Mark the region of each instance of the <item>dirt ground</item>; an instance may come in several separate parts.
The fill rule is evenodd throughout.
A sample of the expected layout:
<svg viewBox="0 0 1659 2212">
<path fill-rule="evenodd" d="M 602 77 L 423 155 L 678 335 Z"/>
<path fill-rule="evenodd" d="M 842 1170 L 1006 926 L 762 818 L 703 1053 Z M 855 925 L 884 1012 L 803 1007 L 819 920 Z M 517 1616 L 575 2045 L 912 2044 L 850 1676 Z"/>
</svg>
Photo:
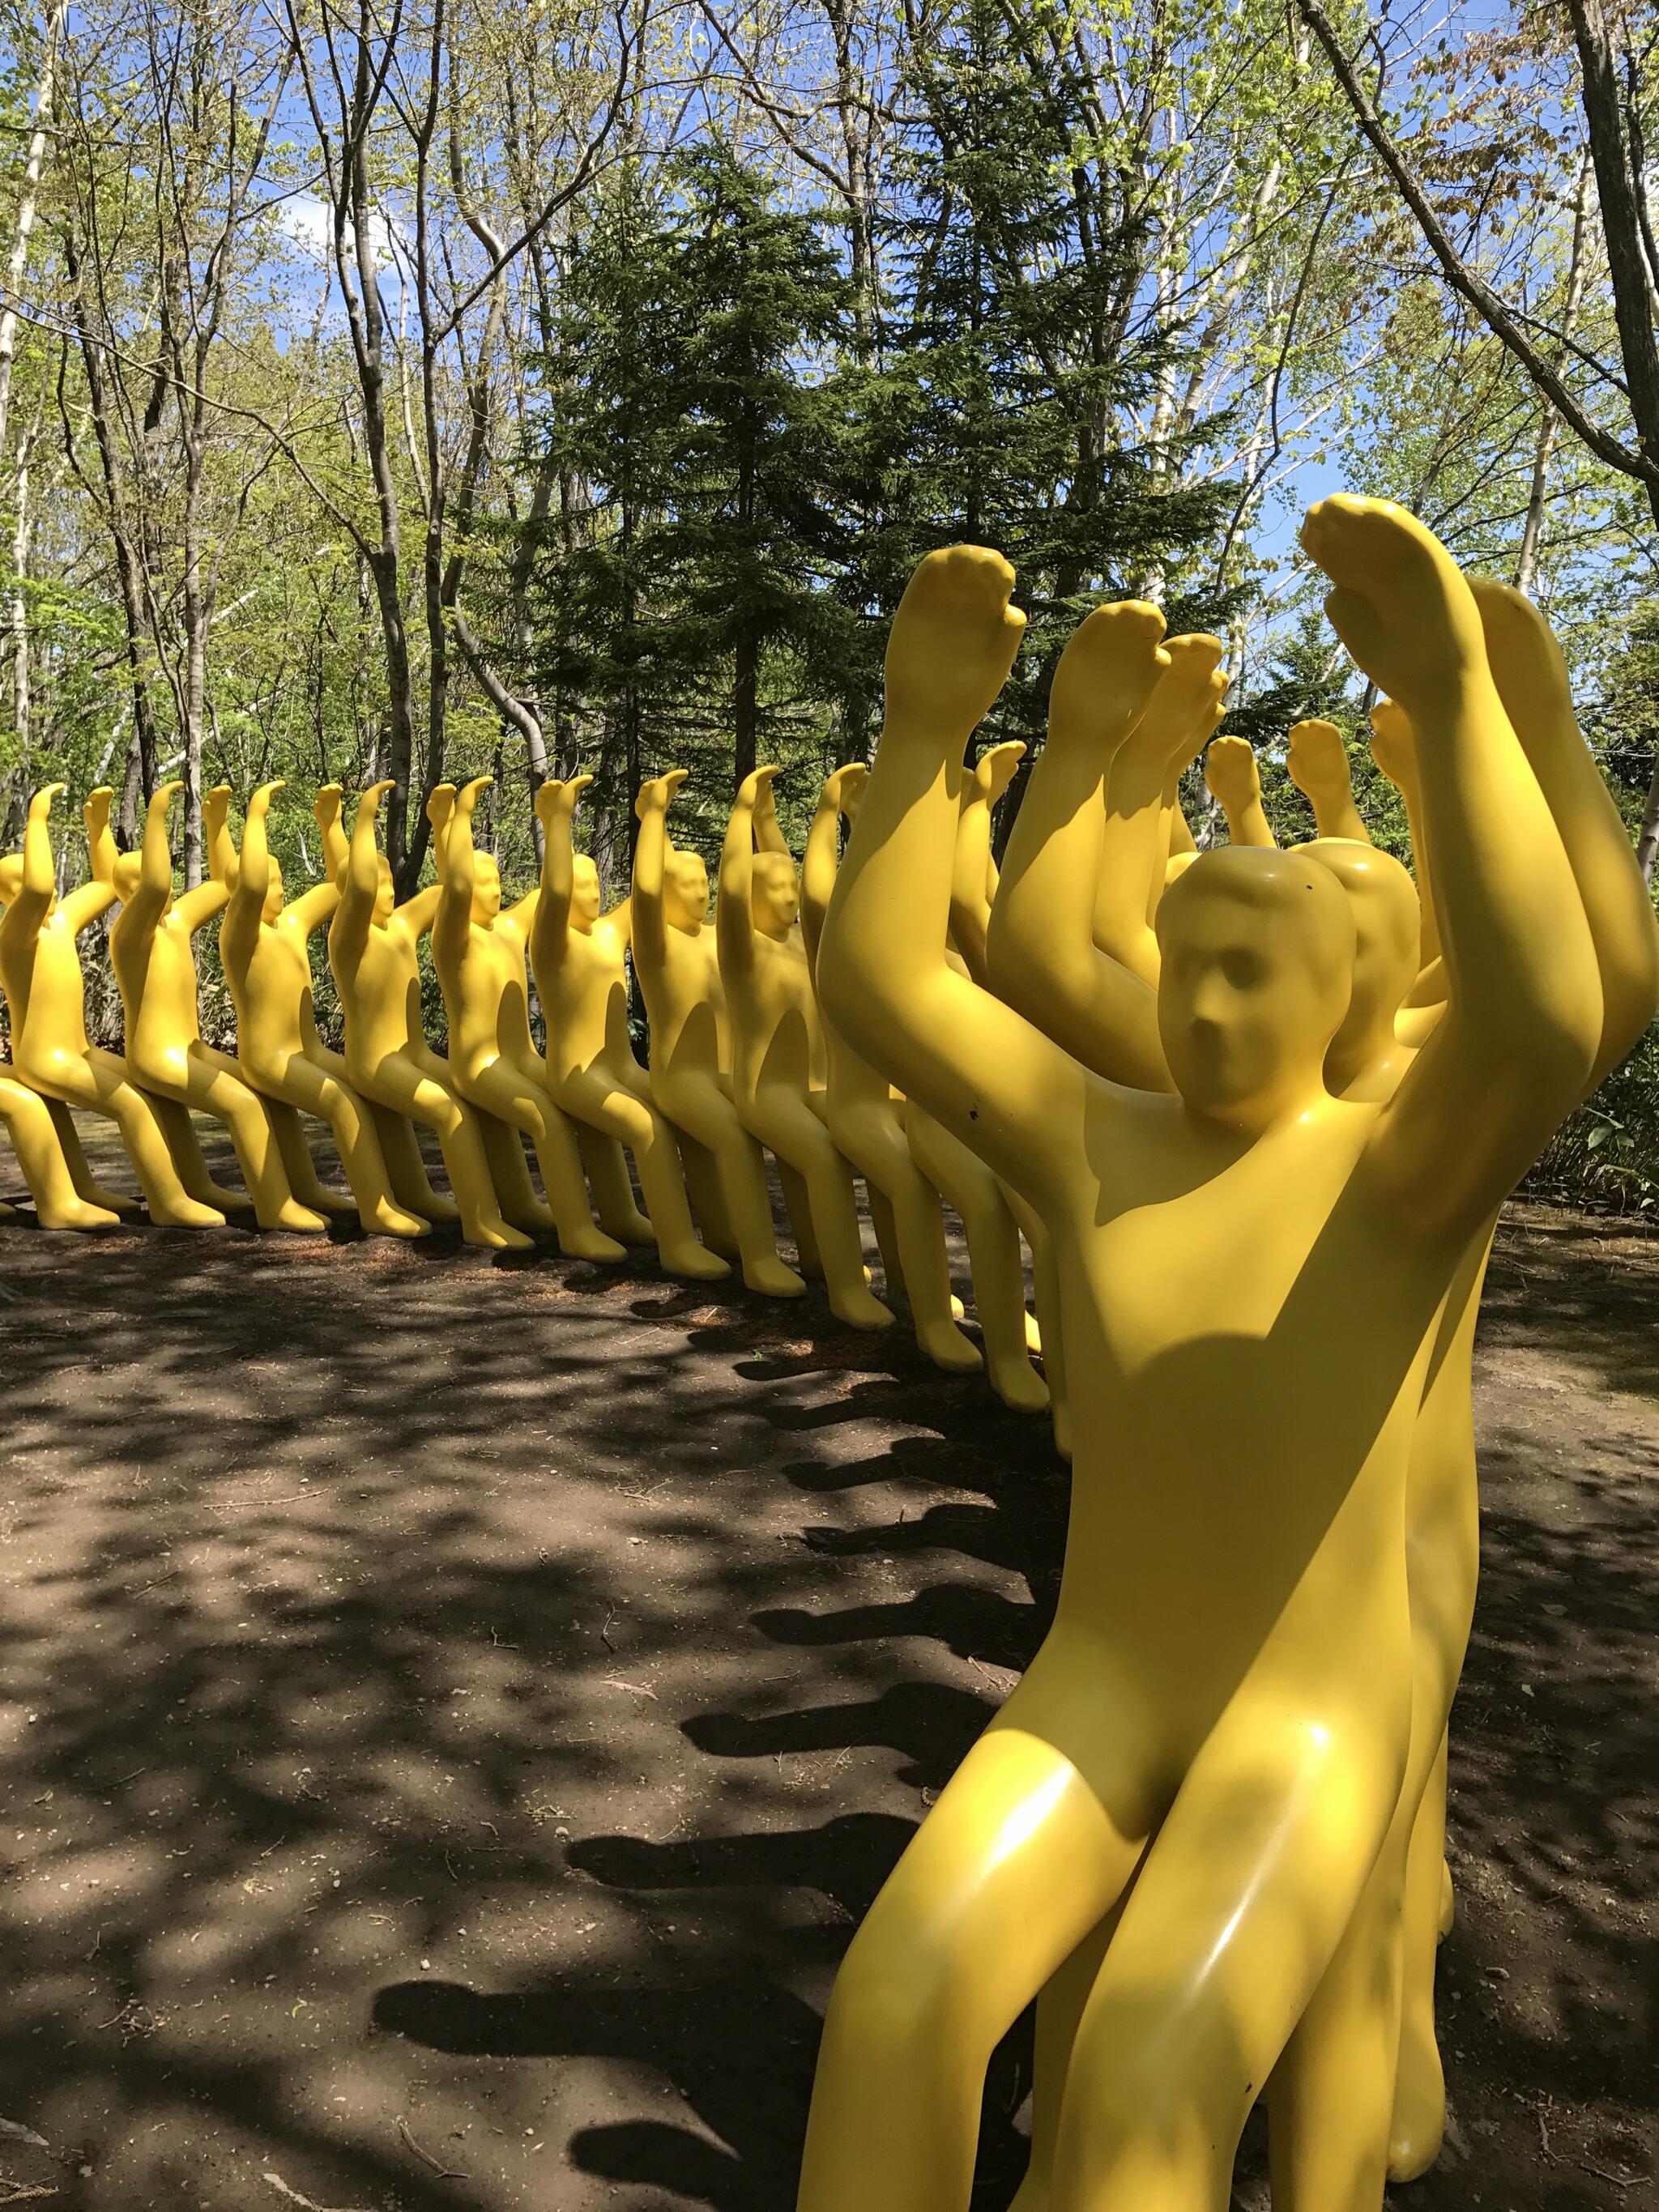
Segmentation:
<svg viewBox="0 0 1659 2212">
<path fill-rule="evenodd" d="M 850 1933 L 933 1796 L 1036 1647 L 1057 1586 L 1066 1481 L 1042 1428 L 925 1366 L 899 1333 L 872 1342 L 838 1328 L 817 1296 L 793 1307 L 546 1258 L 492 1262 L 460 1247 L 136 1230 L 92 1241 L 0 1226 L 0 2201 L 66 2212 L 585 2212 L 591 2207 L 788 2212 L 823 2002 Z M 1486 1549 L 1480 1613 L 1455 1725 L 1450 1847 L 1461 1909 L 1441 1961 L 1452 2123 L 1440 2166 L 1390 2203 L 1420 2212 L 1648 2212 L 1659 2204 L 1654 1913 L 1659 1873 L 1659 1241 L 1557 1210 L 1516 1206 L 1499 1236 L 1478 1361 Z M 988 2086 L 976 2209 L 1006 2205 L 1022 2162 L 1028 2028 L 1000 2051 Z M 1266 2212 L 1258 2125 L 1252 2124 L 1236 2203 Z"/>
</svg>

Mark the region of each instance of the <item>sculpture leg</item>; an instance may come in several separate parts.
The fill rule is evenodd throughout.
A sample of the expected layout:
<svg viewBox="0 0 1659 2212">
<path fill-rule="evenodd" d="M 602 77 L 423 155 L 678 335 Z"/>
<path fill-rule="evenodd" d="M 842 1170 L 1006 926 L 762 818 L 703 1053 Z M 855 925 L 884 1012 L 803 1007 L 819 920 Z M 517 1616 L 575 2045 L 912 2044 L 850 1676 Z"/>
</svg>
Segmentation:
<svg viewBox="0 0 1659 2212">
<path fill-rule="evenodd" d="M 292 1193 L 266 1102 L 245 1082 L 234 1060 L 200 1042 L 192 1043 L 179 1073 L 191 1107 L 216 1116 L 228 1127 L 261 1230 L 315 1233 L 326 1229 L 323 1214 L 301 1204 Z"/>
<path fill-rule="evenodd" d="M 52 1121 L 75 1191 L 86 1205 L 124 1216 L 137 1213 L 139 1202 L 125 1194 L 114 1191 L 98 1180 L 87 1160 L 70 1109 L 60 1101 L 47 1099 L 43 1102 Z"/>
<path fill-rule="evenodd" d="M 349 1196 L 321 1183 L 303 1121 L 296 1108 L 269 1093 L 260 1091 L 290 1188 L 296 1200 L 308 1209 L 326 1216 L 356 1216 L 356 1201 Z"/>
<path fill-rule="evenodd" d="M 577 1146 L 592 1196 L 593 1211 L 605 1233 L 626 1246 L 651 1246 L 658 1242 L 647 1212 L 640 1208 L 621 1142 L 579 1120 L 575 1130 Z"/>
<path fill-rule="evenodd" d="M 665 1119 L 602 1068 L 575 1070 L 560 1081 L 559 1100 L 563 1108 L 588 1129 L 632 1152 L 637 1164 L 648 1218 L 662 1265 L 671 1272 L 695 1279 L 717 1280 L 728 1273 L 727 1264 L 697 1242 L 672 1129 Z"/>
<path fill-rule="evenodd" d="M 1389 2157 L 1389 2179 L 1400 2183 L 1419 2178 L 1437 2158 L 1445 2127 L 1444 2075 L 1435 2029 L 1434 1997 L 1437 1959 L 1445 1892 L 1450 1883 L 1443 1859 L 1447 1778 L 1447 1742 L 1443 1732 L 1435 1762 L 1416 1810 L 1407 1864 L 1402 1929 L 1402 1978 L 1399 2048 Z"/>
<path fill-rule="evenodd" d="M 363 1093 L 363 1102 L 368 1111 L 385 1162 L 392 1194 L 398 1206 L 431 1224 L 459 1221 L 460 1210 L 453 1200 L 437 1193 L 432 1185 L 415 1131 L 404 1114 Z"/>
<path fill-rule="evenodd" d="M 678 1075 L 663 1092 L 663 1109 L 679 1128 L 685 1141 L 694 1145 L 714 1164 L 736 1255 L 741 1262 L 744 1284 L 753 1291 L 775 1297 L 797 1297 L 805 1290 L 802 1276 L 786 1265 L 778 1255 L 763 1155 L 758 1144 L 742 1124 L 732 1103 L 710 1075 Z M 811 1222 L 803 1184 L 800 1190 L 801 1217 Z"/>
<path fill-rule="evenodd" d="M 252 1212 L 254 1203 L 249 1195 L 218 1183 L 207 1165 L 188 1107 L 161 1094 L 147 1091 L 182 1186 L 194 1200 L 226 1215 Z"/>
<path fill-rule="evenodd" d="M 1031 1997 L 1111 1905 L 1131 1874 L 1142 1844 L 1121 1833 L 1096 1791 L 1054 1745 L 1015 1726 L 994 1724 L 974 1747 L 911 1842 L 855 1936 L 836 1980 L 820 2049 L 803 2165 L 798 2212 L 967 2212 L 986 2068 L 995 2044 Z"/>
<path fill-rule="evenodd" d="M 738 1261 L 741 1257 L 714 1155 L 684 1130 L 676 1127 L 675 1134 L 684 1182 L 702 1242 L 708 1248 L 730 1261 Z"/>
<path fill-rule="evenodd" d="M 805 1179 L 780 1158 L 775 1161 L 788 1220 L 796 1242 L 799 1271 L 805 1280 L 823 1281 L 825 1273 L 812 1224 L 811 1204 Z"/>
<path fill-rule="evenodd" d="M 1013 1409 L 1034 1412 L 1048 1410 L 1048 1389 L 1031 1365 L 1027 1346 L 1024 1272 L 1018 1226 L 993 1173 L 972 1152 L 913 1100 L 906 1109 L 906 1137 L 921 1170 L 957 1213 L 963 1225 L 989 1380 L 1000 1397 Z"/>
<path fill-rule="evenodd" d="M 497 1060 L 469 1079 L 466 1095 L 474 1104 L 532 1138 L 561 1248 L 567 1256 L 610 1263 L 625 1258 L 624 1248 L 594 1225 L 575 1134 L 545 1086 L 506 1060 Z"/>
<path fill-rule="evenodd" d="M 474 1106 L 482 1144 L 503 1218 L 514 1228 L 531 1235 L 551 1235 L 556 1227 L 552 1210 L 534 1189 L 519 1130 L 497 1117 Z"/>
<path fill-rule="evenodd" d="M 112 1209 L 82 1198 L 74 1179 L 71 1166 L 61 1141 L 59 1115 L 73 1127 L 67 1109 L 59 1104 L 54 1114 L 52 1103 L 9 1075 L 0 1074 L 0 1118 L 8 1130 L 22 1174 L 34 1200 L 37 1218 L 43 1229 L 82 1231 L 118 1226 L 119 1216 Z"/>
<path fill-rule="evenodd" d="M 343 1078 L 343 1060 L 324 1051 L 315 1059 L 306 1054 L 291 1054 L 283 1070 L 276 1094 L 283 1102 L 329 1124 L 364 1231 L 411 1239 L 429 1234 L 429 1224 L 398 1206 L 372 1119 L 366 1103 Z"/>
<path fill-rule="evenodd" d="M 478 1115 L 446 1085 L 427 1073 L 413 1057 L 398 1053 L 387 1055 L 375 1072 L 381 1113 L 401 1130 L 410 1133 L 411 1121 L 432 1129 L 436 1135 L 455 1200 L 448 1218 L 459 1218 L 466 1243 L 488 1249 L 529 1249 L 532 1240 L 528 1235 L 510 1226 L 502 1217 L 492 1182 Z M 515 1136 L 512 1138 L 526 1189 L 529 1177 Z"/>
<path fill-rule="evenodd" d="M 65 1103 L 113 1119 L 139 1182 L 152 1222 L 167 1226 L 209 1227 L 223 1225 L 224 1217 L 217 1209 L 191 1197 L 181 1183 L 153 1102 L 128 1080 L 124 1060 L 94 1047 L 84 1056 L 67 1055 L 52 1062 L 52 1091 Z"/>
<path fill-rule="evenodd" d="M 805 1209 L 822 1261 L 831 1310 L 848 1326 L 873 1330 L 891 1325 L 892 1314 L 870 1291 L 866 1278 L 851 1172 L 824 1127 L 802 1095 L 779 1084 L 762 1085 L 749 1119 L 752 1132 L 799 1176 L 805 1187 Z"/>
<path fill-rule="evenodd" d="M 1194 1763 L 1142 1868 L 1079 2024 L 1066 2085 L 1054 2160 L 1054 2205 L 1084 2212 L 1225 2212 L 1238 2136 L 1251 2105 L 1337 1948 L 1375 1863 L 1400 1790 L 1405 1748 L 1358 1709 L 1316 1725 L 1247 1692 L 1236 1698 Z"/>
<path fill-rule="evenodd" d="M 1133 1882 L 1121 1899 L 1085 1936 L 1044 1986 L 1036 2001 L 1032 2098 L 1031 2149 L 1027 2170 L 1009 2212 L 1048 2212 L 1053 2199 L 1054 2164 L 1067 2070 L 1078 2027 L 1128 1896 L 1133 1894 Z"/>
<path fill-rule="evenodd" d="M 1066 1376 L 1059 1275 L 1051 1243 L 1045 1230 L 1023 1200 L 1004 1185 L 1000 1185 L 1031 1253 L 1036 1316 L 1041 1327 L 1042 1355 L 1049 1398 L 1055 1445 L 1062 1458 L 1070 1462 L 1072 1451 L 1069 1404 Z"/>
</svg>

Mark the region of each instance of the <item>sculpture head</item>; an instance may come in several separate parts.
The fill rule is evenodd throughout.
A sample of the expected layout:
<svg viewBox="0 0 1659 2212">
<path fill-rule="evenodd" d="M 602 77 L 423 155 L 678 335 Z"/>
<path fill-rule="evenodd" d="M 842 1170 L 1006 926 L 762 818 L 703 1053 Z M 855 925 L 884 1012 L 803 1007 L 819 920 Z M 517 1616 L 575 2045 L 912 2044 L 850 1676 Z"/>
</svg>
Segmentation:
<svg viewBox="0 0 1659 2212">
<path fill-rule="evenodd" d="M 471 920 L 477 926 L 490 927 L 501 909 L 501 886 L 498 866 L 493 855 L 479 853 L 475 858 Z"/>
<path fill-rule="evenodd" d="M 752 861 L 750 903 L 752 925 L 765 935 L 781 940 L 787 935 L 799 911 L 799 872 L 793 859 L 788 854 L 768 851 L 757 854 Z"/>
<path fill-rule="evenodd" d="M 396 907 L 395 888 L 390 861 L 383 853 L 377 856 L 377 882 L 373 918 L 375 924 L 383 925 L 389 921 Z"/>
<path fill-rule="evenodd" d="M 137 851 L 118 854 L 114 862 L 112 879 L 118 897 L 124 903 L 131 899 L 138 886 L 142 868 L 142 856 Z M 173 902 L 173 895 L 169 891 L 166 910 L 170 910 Z"/>
<path fill-rule="evenodd" d="M 1159 1032 L 1171 1075 L 1186 1104 L 1207 1119 L 1257 1133 L 1285 1113 L 1323 1094 L 1323 1064 L 1332 1039 L 1346 1016 L 1352 995 L 1355 929 L 1347 901 L 1332 872 L 1299 854 L 1231 846 L 1202 856 L 1164 895 L 1155 924 L 1163 961 L 1158 1001 Z"/>
<path fill-rule="evenodd" d="M 269 882 L 262 909 L 261 921 L 273 925 L 280 917 L 283 908 L 284 892 L 283 874 L 280 863 L 274 854 L 269 856 Z"/>
<path fill-rule="evenodd" d="M 1417 890 L 1407 869 L 1391 855 L 1358 841 L 1317 838 L 1295 848 L 1332 873 L 1347 899 L 1355 929 L 1355 952 L 1349 1009 L 1328 1048 L 1326 1064 L 1328 1087 L 1340 1095 L 1369 1066 L 1394 1049 L 1395 1018 L 1416 976 L 1419 963 L 1420 915 Z"/>
<path fill-rule="evenodd" d="M 584 933 L 591 933 L 599 917 L 602 903 L 601 891 L 597 866 L 590 856 L 578 854 L 574 859 L 573 887 L 570 915 L 571 924 Z"/>
<path fill-rule="evenodd" d="M 21 884 L 23 871 L 23 860 L 21 854 L 11 854 L 0 858 L 0 908 L 7 906 L 15 899 Z"/>
<path fill-rule="evenodd" d="M 664 877 L 664 912 L 669 925 L 691 935 L 699 933 L 707 915 L 708 898 L 708 869 L 702 857 L 695 853 L 675 848 L 666 855 Z"/>
</svg>

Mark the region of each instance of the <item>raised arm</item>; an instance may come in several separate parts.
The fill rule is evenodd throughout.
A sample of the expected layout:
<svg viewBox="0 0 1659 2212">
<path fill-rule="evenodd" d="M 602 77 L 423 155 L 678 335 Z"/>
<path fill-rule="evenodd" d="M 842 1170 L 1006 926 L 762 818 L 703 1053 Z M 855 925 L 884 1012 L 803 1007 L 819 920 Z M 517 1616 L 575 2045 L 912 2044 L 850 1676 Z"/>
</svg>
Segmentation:
<svg viewBox="0 0 1659 2212">
<path fill-rule="evenodd" d="M 824 920 L 834 892 L 839 865 L 839 823 L 844 813 L 850 823 L 855 823 L 870 772 L 865 763 L 852 763 L 837 769 L 825 780 L 805 846 L 801 871 L 801 921 L 809 963 L 815 974 Z"/>
<path fill-rule="evenodd" d="M 1000 690 L 1020 642 L 1024 617 L 1008 605 L 1013 573 L 1000 555 L 981 548 L 959 547 L 927 555 L 913 574 L 895 617 L 887 651 L 884 730 L 854 838 L 842 863 L 819 951 L 818 981 L 823 1007 L 850 1045 L 910 1097 L 918 1100 L 1039 1208 L 1066 1204 L 1081 1156 L 1055 1137 L 1081 1130 L 1089 1079 L 1081 1066 L 1014 1011 L 950 966 L 945 948 L 965 743 Z"/>
<path fill-rule="evenodd" d="M 154 930 L 164 913 L 173 890 L 173 863 L 168 822 L 173 797 L 183 786 L 175 780 L 158 786 L 149 800 L 137 882 L 126 901 L 118 926 L 125 941 L 143 936 Z"/>
<path fill-rule="evenodd" d="M 1032 770 L 1009 845 L 987 936 L 988 979 L 998 995 L 1094 1072 L 1133 1086 L 1166 1090 L 1170 1086 L 1158 1036 L 1154 991 L 1096 943 L 1096 920 L 1106 826 L 1106 789 L 1115 760 L 1171 662 L 1162 645 L 1163 617 L 1151 605 L 1132 601 L 1096 609 L 1073 635 L 1056 667 L 1050 692 L 1047 742 Z M 1148 776 L 1155 812 L 1162 785 L 1161 770 Z M 1145 906 L 1144 884 L 1135 896 Z"/>
<path fill-rule="evenodd" d="M 769 798 L 770 784 L 779 771 L 774 765 L 757 769 L 744 781 L 734 798 L 723 843 L 716 895 L 716 941 L 721 972 L 729 975 L 750 966 L 753 960 L 751 892 L 757 805 L 763 793 Z M 775 811 L 769 805 L 771 819 L 775 822 Z"/>
<path fill-rule="evenodd" d="M 256 789 L 248 800 L 235 876 L 221 934 L 222 949 L 228 949 L 234 959 L 250 952 L 256 943 L 271 878 L 267 832 L 267 817 L 271 797 L 285 785 L 279 778 Z"/>
<path fill-rule="evenodd" d="M 331 957 L 359 957 L 368 942 L 380 891 L 380 850 L 378 842 L 378 820 L 384 793 L 394 787 L 392 779 L 383 780 L 367 788 L 360 797 L 350 839 L 337 911 L 331 926 Z"/>
<path fill-rule="evenodd" d="M 632 926 L 635 946 L 648 959 L 660 959 L 666 951 L 666 922 L 664 904 L 664 883 L 668 841 L 666 821 L 669 806 L 690 773 L 684 769 L 674 769 L 656 778 L 642 783 L 636 796 L 635 812 L 640 826 L 635 848 L 632 879 Z"/>
<path fill-rule="evenodd" d="M 76 936 L 105 912 L 120 895 L 117 865 L 118 857 L 109 823 L 110 805 L 113 794 L 108 787 L 100 787 L 89 794 L 82 811 L 88 840 L 91 881 L 64 895 L 60 909 L 71 933 Z"/>
<path fill-rule="evenodd" d="M 1601 994 L 1594 946 L 1562 840 L 1492 682 L 1478 606 L 1449 554 L 1420 523 L 1388 502 L 1336 497 L 1310 509 L 1302 542 L 1334 584 L 1326 611 L 1361 668 L 1411 716 L 1449 981 L 1448 1010 L 1377 1121 L 1366 1164 L 1404 1219 L 1456 1249 L 1526 1170 L 1547 1136 L 1582 1096 L 1601 1038 Z"/>
<path fill-rule="evenodd" d="M 1237 846 L 1275 849 L 1277 842 L 1262 806 L 1259 771 L 1253 746 L 1244 738 L 1224 735 L 1212 739 L 1205 759 L 1206 786 L 1225 815 L 1231 842 Z"/>
<path fill-rule="evenodd" d="M 757 787 L 753 811 L 753 833 L 755 849 L 759 852 L 777 854 L 793 860 L 793 856 L 777 816 L 775 792 L 771 779 L 765 779 Z"/>
<path fill-rule="evenodd" d="M 1288 737 L 1287 769 L 1291 781 L 1307 799 L 1314 811 L 1318 837 L 1370 842 L 1370 836 L 1353 799 L 1351 768 L 1340 730 L 1328 720 L 1310 718 L 1292 726 Z"/>
<path fill-rule="evenodd" d="M 416 939 L 433 928 L 441 891 L 441 868 L 444 844 L 457 796 L 454 785 L 447 782 L 436 786 L 428 798 L 426 811 L 432 831 L 432 849 L 439 879 L 416 892 L 394 910 L 393 922 Z"/>
<path fill-rule="evenodd" d="M 228 784 L 217 785 L 203 796 L 202 811 L 208 875 L 200 884 L 179 895 L 173 909 L 191 935 L 223 908 L 229 896 L 229 879 L 235 863 L 235 853 L 229 836 L 228 819 L 231 792 Z"/>
<path fill-rule="evenodd" d="M 991 747 L 981 755 L 969 777 L 964 778 L 955 843 L 950 915 L 951 939 L 975 982 L 989 988 L 987 942 L 993 903 L 1000 888 L 1000 873 L 991 854 L 994 810 L 1009 785 L 1027 748 L 1022 741 L 1007 741 Z"/>
<path fill-rule="evenodd" d="M 1441 945 L 1411 720 L 1399 702 L 1380 696 L 1372 709 L 1371 755 L 1376 768 L 1399 790 L 1406 812 L 1420 911 L 1420 964 L 1424 975 L 1433 969 L 1437 975 Z"/>
<path fill-rule="evenodd" d="M 26 944 L 35 936 L 50 911 L 56 890 L 56 875 L 49 827 L 52 803 L 67 787 L 59 782 L 44 787 L 30 799 L 22 850 L 22 875 L 15 895 L 0 918 L 0 929 L 12 943 Z M 113 902 L 116 895 L 113 884 L 98 886 L 104 893 L 104 908 Z"/>
<path fill-rule="evenodd" d="M 328 783 L 318 789 L 313 811 L 321 832 L 324 878 L 286 906 L 284 919 L 307 935 L 330 921 L 339 904 L 349 855 L 349 848 L 342 823 L 343 789 L 338 783 Z"/>
<path fill-rule="evenodd" d="M 1558 644 L 1542 615 L 1517 589 L 1499 583 L 1475 580 L 1473 588 L 1499 696 L 1549 808 L 1571 868 L 1593 944 L 1601 984 L 1603 1021 L 1589 1082 L 1598 1084 L 1643 1035 L 1659 1003 L 1659 924 L 1622 820 L 1576 720 L 1566 668 Z"/>
<path fill-rule="evenodd" d="M 469 945 L 476 875 L 476 856 L 472 825 L 473 813 L 479 794 L 494 782 L 491 776 L 482 776 L 469 782 L 457 793 L 443 842 L 440 869 L 440 894 L 433 927 L 434 952 L 441 965 L 447 957 L 459 960 Z"/>
<path fill-rule="evenodd" d="M 544 856 L 532 935 L 532 963 L 538 969 L 556 966 L 566 957 L 574 883 L 574 812 L 581 793 L 594 779 L 586 774 L 566 780 L 549 777 L 537 790 L 534 806 L 544 831 Z"/>
</svg>

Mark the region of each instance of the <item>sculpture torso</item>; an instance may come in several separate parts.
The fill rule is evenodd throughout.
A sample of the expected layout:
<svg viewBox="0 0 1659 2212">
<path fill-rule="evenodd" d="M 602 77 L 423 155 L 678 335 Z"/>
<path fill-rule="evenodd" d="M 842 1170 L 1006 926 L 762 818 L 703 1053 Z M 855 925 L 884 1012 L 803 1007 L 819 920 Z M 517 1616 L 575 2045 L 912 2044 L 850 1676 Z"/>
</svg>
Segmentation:
<svg viewBox="0 0 1659 2212">
<path fill-rule="evenodd" d="M 84 981 L 76 936 L 61 907 L 53 907 L 32 939 L 21 947 L 11 946 L 0 959 L 0 982 L 3 982 L 10 1018 L 12 1056 L 21 1075 L 29 1080 L 33 1071 L 47 1072 L 55 1058 L 84 1055 L 89 1048 L 84 1016 Z"/>
<path fill-rule="evenodd" d="M 556 1080 L 574 1071 L 608 1063 L 614 1067 L 633 1056 L 627 1018 L 627 982 L 624 954 L 629 940 L 626 927 L 611 915 L 604 915 L 586 932 L 572 923 L 566 933 L 563 957 L 547 971 L 539 968 L 535 977 L 545 1014 L 548 1061 Z"/>
<path fill-rule="evenodd" d="M 777 1082 L 803 1091 L 823 1084 L 825 1070 L 823 1041 L 804 947 L 794 935 L 780 940 L 756 928 L 750 933 L 752 956 L 746 972 L 725 979 L 732 1018 L 734 1091 L 739 1099 L 751 1099 L 763 1085 Z"/>
<path fill-rule="evenodd" d="M 526 951 L 524 936 L 516 923 L 498 917 L 492 927 L 469 922 L 466 947 L 458 963 L 443 957 L 441 939 L 434 939 L 449 1028 L 449 1057 L 462 1081 L 470 1079 L 502 1056 L 527 1069 L 533 1066 L 536 1057 L 528 1018 Z"/>
<path fill-rule="evenodd" d="M 110 950 L 125 1012 L 125 1056 L 138 1080 L 170 1081 L 169 1065 L 187 1058 L 191 1043 L 199 1040 L 198 977 L 191 931 L 175 907 L 170 907 L 150 928 L 136 925 L 132 908 L 125 908 L 110 933 Z"/>
<path fill-rule="evenodd" d="M 668 1078 L 683 1070 L 730 1075 L 732 1066 L 731 1034 L 713 930 L 705 925 L 693 933 L 668 923 L 664 929 L 665 944 L 660 957 L 652 958 L 637 940 L 634 947 L 635 963 L 650 1024 L 652 1073 Z"/>
<path fill-rule="evenodd" d="M 371 1079 L 374 1068 L 384 1059 L 423 1040 L 417 939 L 406 921 L 396 911 L 384 922 L 372 921 L 354 957 L 337 945 L 331 931 L 330 957 L 343 1012 L 345 1055 L 353 1079 L 360 1084 Z"/>
<path fill-rule="evenodd" d="M 278 1079 L 289 1058 L 305 1054 L 318 1044 L 313 1007 L 313 980 L 307 935 L 294 915 L 284 914 L 273 922 L 260 919 L 256 931 L 247 932 L 228 921 L 221 936 L 221 957 L 237 1014 L 238 1058 L 254 1075 Z"/>
</svg>

